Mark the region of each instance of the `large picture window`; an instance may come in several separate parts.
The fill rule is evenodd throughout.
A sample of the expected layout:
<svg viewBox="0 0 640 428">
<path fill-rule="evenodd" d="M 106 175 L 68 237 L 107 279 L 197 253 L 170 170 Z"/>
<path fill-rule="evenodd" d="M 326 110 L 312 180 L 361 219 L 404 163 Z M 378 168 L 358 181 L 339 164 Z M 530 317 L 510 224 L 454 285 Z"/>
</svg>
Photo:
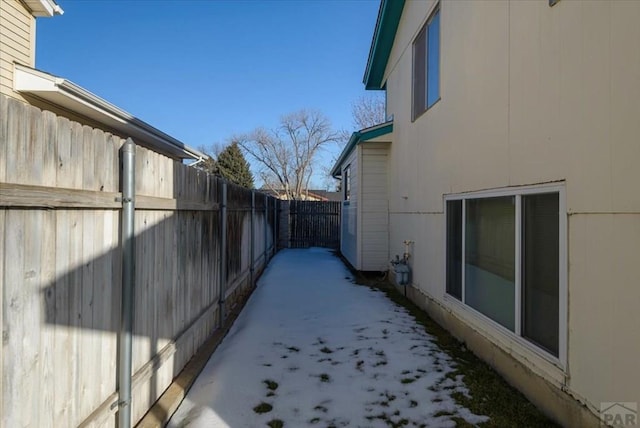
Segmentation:
<svg viewBox="0 0 640 428">
<path fill-rule="evenodd" d="M 440 99 L 440 10 L 438 6 L 432 13 L 413 43 L 413 119 L 415 119 Z"/>
<path fill-rule="evenodd" d="M 446 259 L 446 292 L 453 297 L 554 356 L 558 358 L 560 349 L 561 253 L 560 229 L 561 225 L 560 196 L 558 191 L 529 190 L 520 193 L 480 196 L 452 197 L 446 201 L 447 240 Z"/>
</svg>

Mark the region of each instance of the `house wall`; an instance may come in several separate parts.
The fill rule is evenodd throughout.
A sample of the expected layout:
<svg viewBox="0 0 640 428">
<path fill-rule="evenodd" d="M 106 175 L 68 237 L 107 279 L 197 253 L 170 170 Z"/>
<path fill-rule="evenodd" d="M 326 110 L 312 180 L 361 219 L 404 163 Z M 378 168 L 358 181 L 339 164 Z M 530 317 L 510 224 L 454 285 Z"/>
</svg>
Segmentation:
<svg viewBox="0 0 640 428">
<path fill-rule="evenodd" d="M 366 271 L 386 271 L 389 262 L 388 237 L 388 206 L 387 183 L 387 163 L 389 143 L 373 143 L 367 142 L 357 147 L 361 157 L 361 164 L 360 185 L 361 189 L 360 212 L 361 265 L 360 269 Z"/>
<path fill-rule="evenodd" d="M 17 99 L 24 100 L 21 95 L 13 91 L 13 64 L 14 62 L 33 67 L 35 63 L 35 19 L 31 14 L 27 7 L 17 0 L 2 0 L 0 3 L 0 93 Z"/>
<path fill-rule="evenodd" d="M 358 194 L 358 164 L 357 147 L 345 161 L 343 165 L 343 178 L 344 176 L 344 168 L 350 165 L 351 187 L 350 200 L 344 202 L 342 207 L 341 238 L 340 249 L 342 254 L 351 264 L 355 269 L 360 269 L 360 261 L 358 257 L 359 252 L 358 243 Z"/>
<path fill-rule="evenodd" d="M 637 330 L 640 326 L 640 275 L 636 267 L 640 244 L 640 169 L 636 167 L 640 156 L 640 123 L 637 119 L 640 103 L 640 2 L 610 1 L 575 2 L 562 1 L 550 8 L 547 1 L 441 1 L 441 100 L 415 121 L 411 120 L 412 42 L 435 4 L 431 1 L 407 1 L 386 70 L 388 114 L 394 114 L 394 142 L 389 151 L 390 254 L 403 253 L 403 240 L 412 240 L 413 294 L 427 300 L 443 324 L 473 326 L 455 330 L 464 341 L 479 334 L 486 343 L 475 350 L 482 355 L 481 347 L 494 346 L 552 386 L 567 392 L 559 395 L 580 401 L 596 414 L 602 401 L 640 402 L 640 373 L 636 368 L 640 350 Z M 444 196 L 448 194 L 556 182 L 565 188 L 567 223 L 567 321 L 567 361 L 552 361 L 484 317 L 445 297 L 445 235 Z M 568 424 L 572 421 L 567 411 L 553 407 L 557 396 L 528 389 L 526 375 L 507 377 L 557 420 Z M 503 374 L 509 372 L 509 362 L 484 355 Z M 580 423 L 595 423 L 593 418 Z"/>
</svg>

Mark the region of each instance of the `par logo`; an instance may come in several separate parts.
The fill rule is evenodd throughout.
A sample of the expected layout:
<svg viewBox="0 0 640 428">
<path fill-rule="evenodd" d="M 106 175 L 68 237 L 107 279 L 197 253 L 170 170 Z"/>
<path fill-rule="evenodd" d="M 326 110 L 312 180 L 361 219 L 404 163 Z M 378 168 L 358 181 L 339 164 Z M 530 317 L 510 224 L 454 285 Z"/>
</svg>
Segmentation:
<svg viewBox="0 0 640 428">
<path fill-rule="evenodd" d="M 614 427 L 638 427 L 638 407 L 636 402 L 603 402 L 600 406 L 600 417 L 602 424 Z"/>
</svg>

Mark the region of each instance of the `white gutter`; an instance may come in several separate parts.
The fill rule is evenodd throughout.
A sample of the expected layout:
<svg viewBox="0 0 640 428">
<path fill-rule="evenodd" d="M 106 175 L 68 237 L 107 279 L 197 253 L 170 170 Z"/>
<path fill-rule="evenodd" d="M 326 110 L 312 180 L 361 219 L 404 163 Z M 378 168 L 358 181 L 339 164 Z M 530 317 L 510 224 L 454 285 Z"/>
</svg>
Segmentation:
<svg viewBox="0 0 640 428">
<path fill-rule="evenodd" d="M 195 149 L 191 148 L 183 143 L 92 93 L 68 80 L 22 65 L 14 64 L 14 90 L 23 94 L 31 95 L 91 119 L 116 131 L 124 137 L 132 137 L 136 143 L 175 158 L 186 159 L 195 159 L 208 158 L 208 156 Z"/>
<path fill-rule="evenodd" d="M 32 15 L 36 17 L 51 17 L 55 15 L 63 15 L 64 11 L 62 9 L 55 1 L 51 0 L 24 0 L 25 3 L 30 10 Z"/>
</svg>

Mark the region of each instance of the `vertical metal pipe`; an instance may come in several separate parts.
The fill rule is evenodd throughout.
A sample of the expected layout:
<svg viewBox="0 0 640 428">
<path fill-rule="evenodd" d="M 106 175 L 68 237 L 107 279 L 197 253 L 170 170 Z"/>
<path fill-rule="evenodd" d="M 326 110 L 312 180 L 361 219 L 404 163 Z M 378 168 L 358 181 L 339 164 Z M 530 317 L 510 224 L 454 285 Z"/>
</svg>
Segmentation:
<svg viewBox="0 0 640 428">
<path fill-rule="evenodd" d="M 264 259 L 265 267 L 268 262 L 269 258 L 268 235 L 268 206 L 269 198 L 266 194 L 265 197 L 264 221 L 263 227 L 264 229 Z"/>
<path fill-rule="evenodd" d="M 220 287 L 219 302 L 220 326 L 222 326 L 226 318 L 225 309 L 225 299 L 227 275 L 227 183 L 221 180 L 220 220 L 220 233 L 221 241 L 220 256 Z"/>
<path fill-rule="evenodd" d="M 122 148 L 122 215 L 121 219 L 122 245 L 122 283 L 121 306 L 121 317 L 119 337 L 119 358 L 118 389 L 119 393 L 118 406 L 118 428 L 131 428 L 131 387 L 132 353 L 133 319 L 135 276 L 135 233 L 134 224 L 135 202 L 135 145 L 129 137 Z"/>
<path fill-rule="evenodd" d="M 275 255 L 277 247 L 278 231 L 278 224 L 279 220 L 278 215 L 278 200 L 274 198 L 274 209 L 273 228 L 272 233 L 273 231 L 273 255 Z"/>
<path fill-rule="evenodd" d="M 255 271 L 254 267 L 255 263 L 255 192 L 253 189 L 251 192 L 251 218 L 250 216 L 251 231 L 250 266 L 250 276 L 251 286 L 254 286 L 255 276 Z"/>
</svg>

